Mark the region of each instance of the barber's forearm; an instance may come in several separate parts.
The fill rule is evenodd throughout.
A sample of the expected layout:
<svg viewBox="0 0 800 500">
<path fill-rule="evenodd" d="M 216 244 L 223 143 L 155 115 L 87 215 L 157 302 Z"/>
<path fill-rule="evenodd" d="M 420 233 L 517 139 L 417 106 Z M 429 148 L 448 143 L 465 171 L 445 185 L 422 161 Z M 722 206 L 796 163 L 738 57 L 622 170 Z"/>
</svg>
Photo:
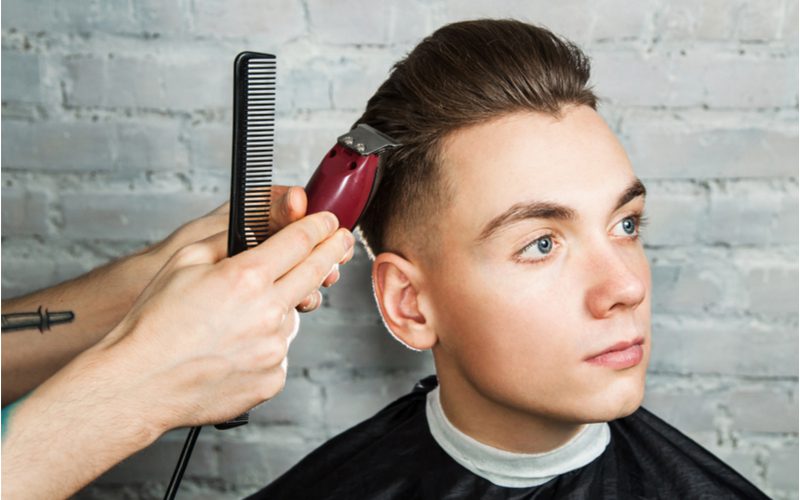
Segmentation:
<svg viewBox="0 0 800 500">
<path fill-rule="evenodd" d="M 90 349 L 37 389 L 14 410 L 2 447 L 2 474 L 3 498 L 67 498 L 122 460 L 151 444 L 161 435 L 162 431 L 150 423 L 146 415 L 153 403 L 137 393 L 134 377 L 128 373 L 131 369 L 123 359 L 113 359 L 96 349 Z"/>
<path fill-rule="evenodd" d="M 84 350 L 93 345 L 115 326 L 127 312 L 140 292 L 155 272 L 160 261 L 148 252 L 140 251 L 133 255 L 121 258 L 79 277 L 49 288 L 20 297 L 2 301 L 2 313 L 34 312 L 41 306 L 43 311 L 72 311 L 76 318 L 70 323 L 54 325 L 50 329 L 40 333 L 36 328 L 2 334 L 2 406 L 7 405 L 39 385 Z"/>
</svg>

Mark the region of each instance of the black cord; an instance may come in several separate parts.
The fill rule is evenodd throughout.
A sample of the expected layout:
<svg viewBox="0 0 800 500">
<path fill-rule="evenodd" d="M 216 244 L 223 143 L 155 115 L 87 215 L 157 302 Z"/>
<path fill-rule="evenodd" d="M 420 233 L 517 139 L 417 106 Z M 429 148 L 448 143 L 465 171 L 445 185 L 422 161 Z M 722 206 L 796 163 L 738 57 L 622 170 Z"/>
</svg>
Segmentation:
<svg viewBox="0 0 800 500">
<path fill-rule="evenodd" d="M 196 441 L 202 427 L 201 426 L 197 426 L 191 428 L 188 434 L 172 477 L 165 495 L 164 500 L 174 500 L 185 470 L 194 447 Z"/>
</svg>

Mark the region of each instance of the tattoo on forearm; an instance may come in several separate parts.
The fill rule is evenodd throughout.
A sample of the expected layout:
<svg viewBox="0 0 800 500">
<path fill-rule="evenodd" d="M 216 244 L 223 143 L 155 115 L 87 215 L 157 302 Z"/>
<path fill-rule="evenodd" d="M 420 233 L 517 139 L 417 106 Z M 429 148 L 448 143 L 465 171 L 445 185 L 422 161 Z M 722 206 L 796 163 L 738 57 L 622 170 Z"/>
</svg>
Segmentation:
<svg viewBox="0 0 800 500">
<path fill-rule="evenodd" d="M 2 314 L 2 333 L 28 329 L 38 328 L 41 333 L 49 329 L 53 325 L 68 323 L 74 321 L 75 315 L 72 311 L 49 312 L 46 308 L 43 313 L 41 305 L 36 312 L 30 312 Z"/>
</svg>

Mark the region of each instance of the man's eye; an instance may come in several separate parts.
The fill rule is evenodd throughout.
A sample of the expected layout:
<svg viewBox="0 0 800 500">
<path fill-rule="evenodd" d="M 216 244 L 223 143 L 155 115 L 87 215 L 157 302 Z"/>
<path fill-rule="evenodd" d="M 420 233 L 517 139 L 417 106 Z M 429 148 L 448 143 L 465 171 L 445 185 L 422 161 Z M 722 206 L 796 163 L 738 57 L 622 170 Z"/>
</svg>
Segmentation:
<svg viewBox="0 0 800 500">
<path fill-rule="evenodd" d="M 615 227 L 619 227 L 622 232 L 614 234 L 618 236 L 623 236 L 638 237 L 640 229 L 645 223 L 645 218 L 640 215 L 631 215 L 621 220 Z"/>
<path fill-rule="evenodd" d="M 529 244 L 520 252 L 520 256 L 524 258 L 524 260 L 543 260 L 552 250 L 554 246 L 552 235 L 545 235 L 535 240 Z"/>
</svg>

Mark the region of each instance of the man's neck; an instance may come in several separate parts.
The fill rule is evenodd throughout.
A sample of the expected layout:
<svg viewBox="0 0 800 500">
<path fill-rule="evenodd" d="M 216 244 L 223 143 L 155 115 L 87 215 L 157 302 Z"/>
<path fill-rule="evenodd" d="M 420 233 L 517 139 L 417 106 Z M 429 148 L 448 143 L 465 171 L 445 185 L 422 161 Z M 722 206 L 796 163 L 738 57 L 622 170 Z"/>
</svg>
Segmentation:
<svg viewBox="0 0 800 500">
<path fill-rule="evenodd" d="M 568 442 L 584 428 L 586 424 L 564 422 L 517 409 L 487 397 L 480 392 L 461 375 L 447 370 L 440 370 L 437 364 L 442 409 L 450 423 L 463 433 L 484 444 L 502 450 L 518 453 L 543 453 L 557 448 Z"/>
</svg>

